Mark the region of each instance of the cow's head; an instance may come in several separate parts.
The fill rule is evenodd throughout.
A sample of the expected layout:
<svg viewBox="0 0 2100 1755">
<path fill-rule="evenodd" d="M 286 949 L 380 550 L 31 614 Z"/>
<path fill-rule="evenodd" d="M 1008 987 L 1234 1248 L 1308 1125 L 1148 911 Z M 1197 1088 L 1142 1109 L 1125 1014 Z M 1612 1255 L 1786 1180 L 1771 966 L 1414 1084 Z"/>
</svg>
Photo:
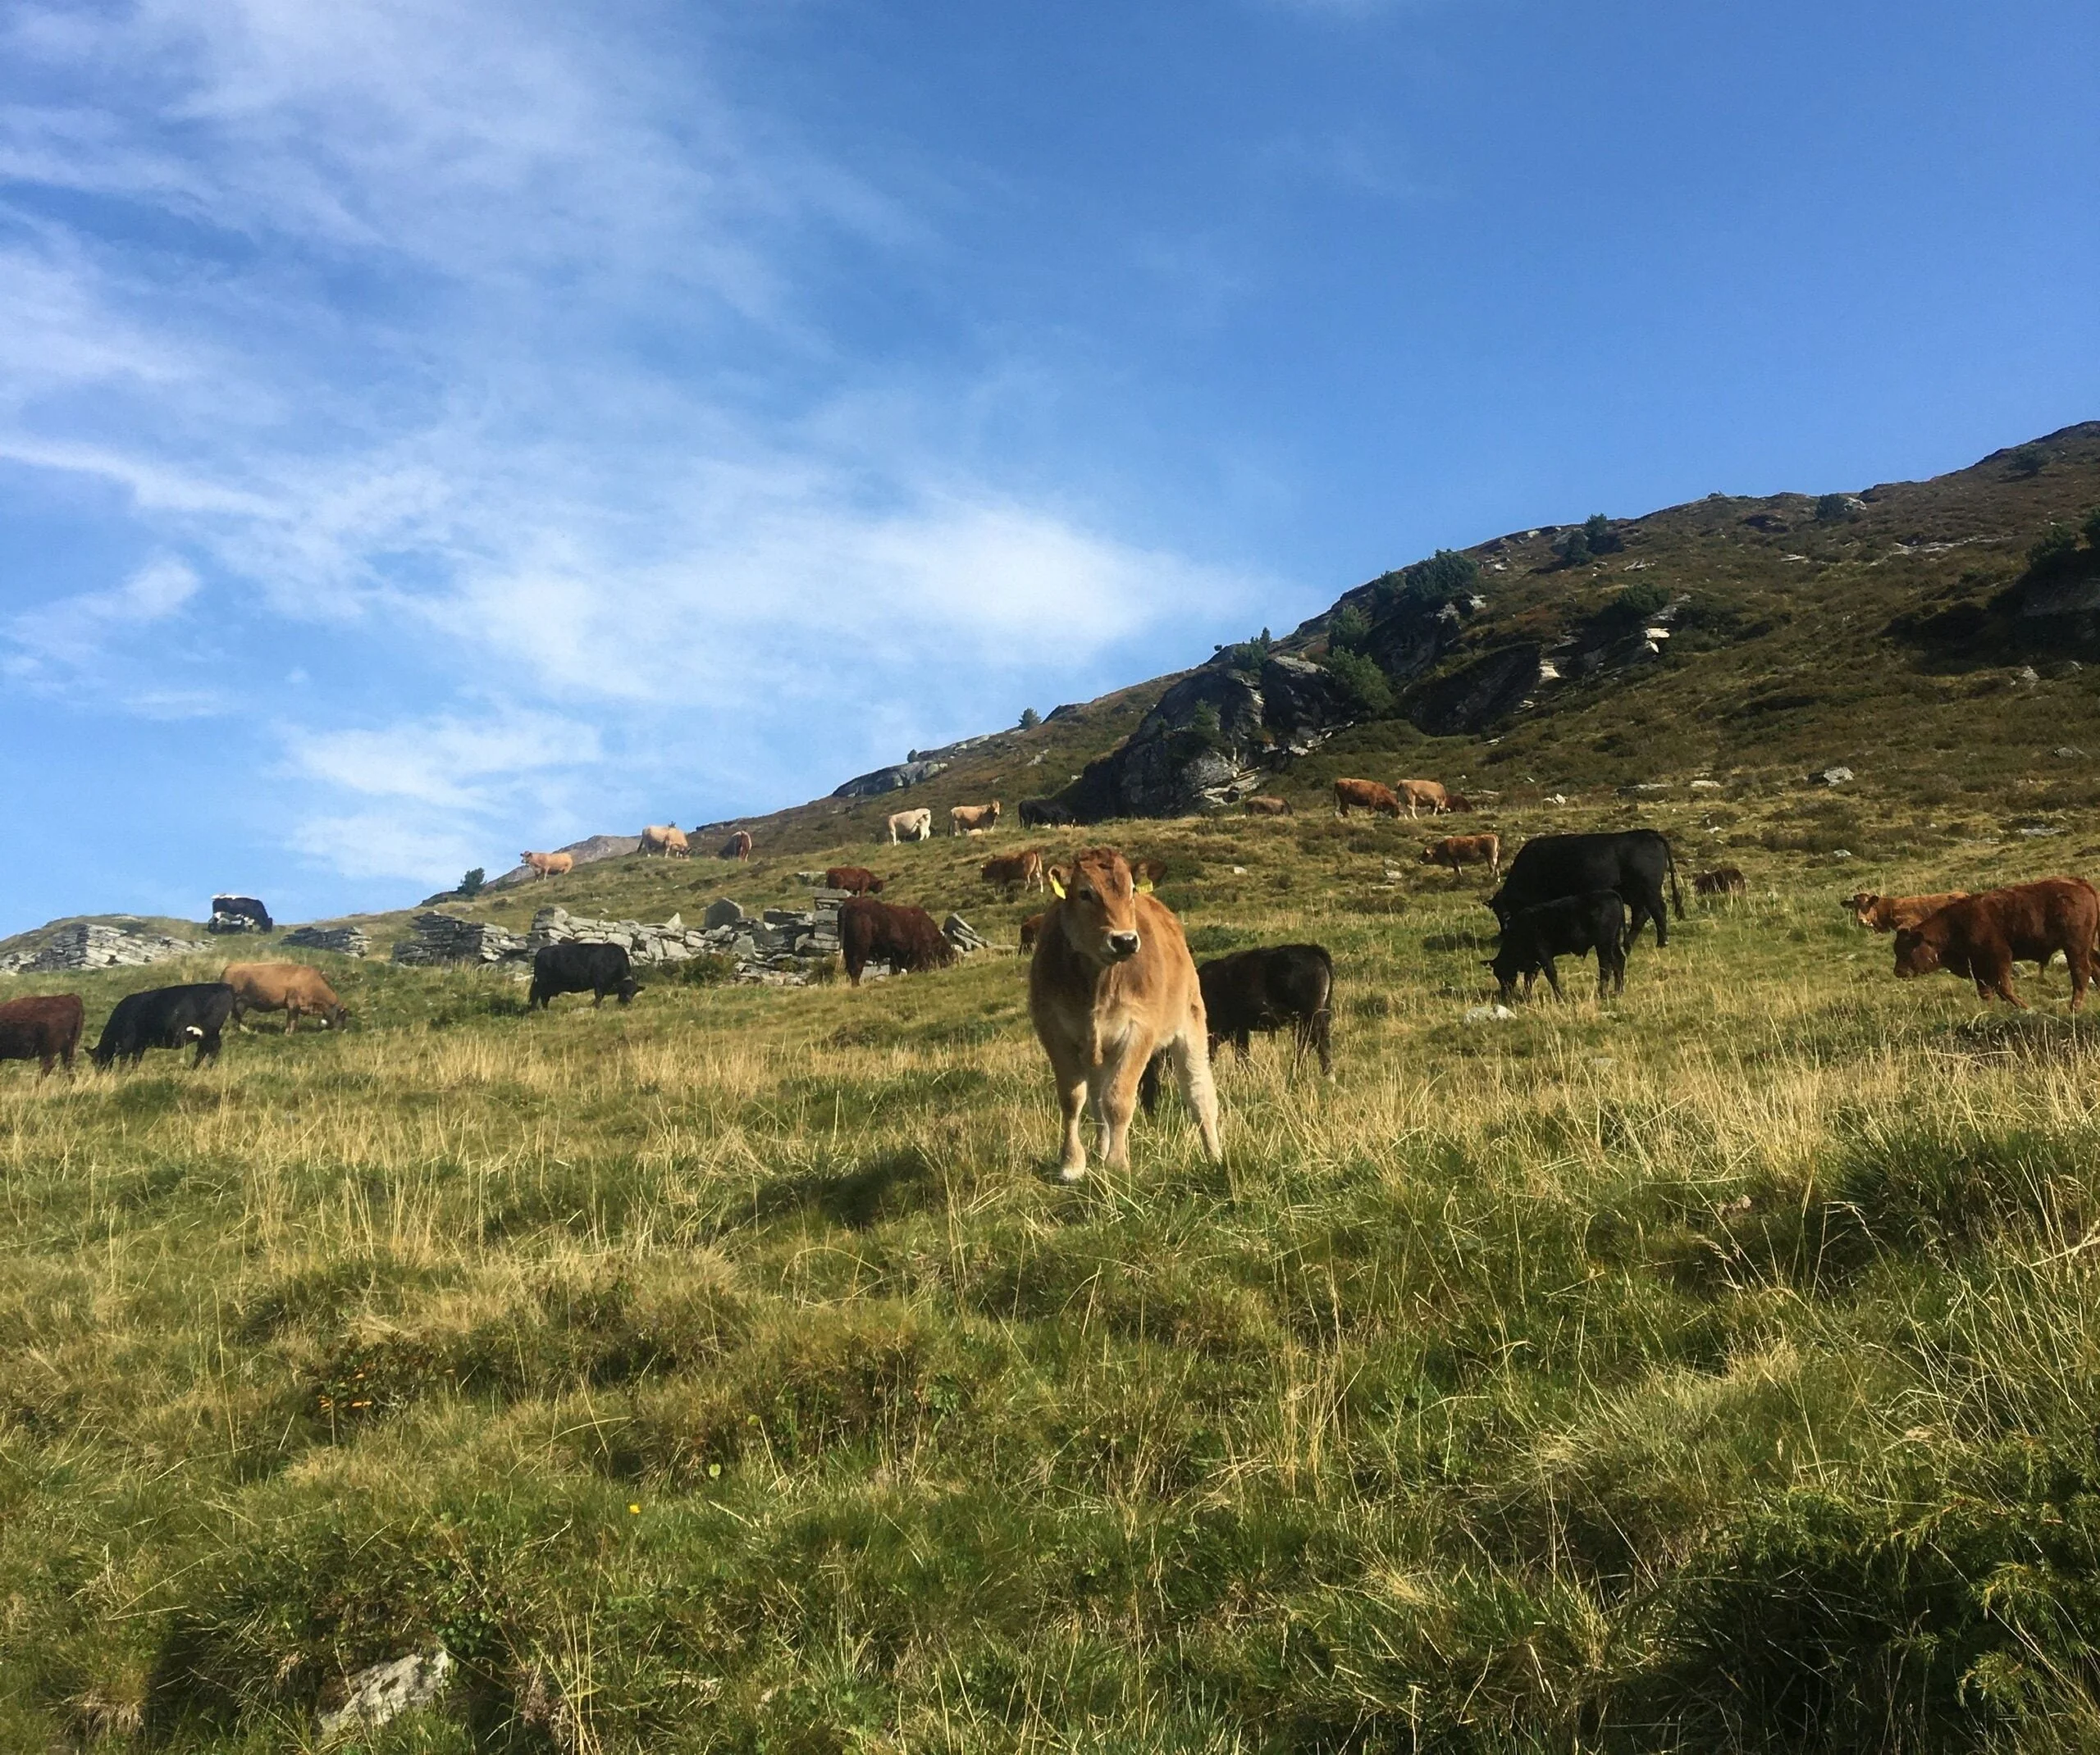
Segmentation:
<svg viewBox="0 0 2100 1755">
<path fill-rule="evenodd" d="M 1495 958 L 1484 960 L 1483 965 L 1495 975 L 1498 983 L 1498 999 L 1505 1005 L 1516 996 L 1516 983 L 1519 978 L 1535 971 L 1527 960 L 1522 958 L 1513 946 L 1506 943 L 1498 947 Z"/>
<path fill-rule="evenodd" d="M 867 886 L 868 892 L 871 894 L 880 894 L 884 888 L 886 880 L 879 876 L 871 878 Z"/>
<path fill-rule="evenodd" d="M 1455 793 L 1447 793 L 1443 807 L 1447 811 L 1455 813 L 1472 813 L 1475 808 L 1464 795 Z"/>
<path fill-rule="evenodd" d="M 1420 856 L 1420 863 L 1435 863 L 1438 858 L 1440 843 L 1426 844 Z"/>
<path fill-rule="evenodd" d="M 1917 927 L 1901 928 L 1896 933 L 1894 946 L 1894 973 L 1900 978 L 1934 973 L 1942 968 L 1942 955 L 1944 946 L 1929 932 L 1929 921 Z"/>
<path fill-rule="evenodd" d="M 1484 904 L 1495 914 L 1500 925 L 1505 929 L 1517 910 L 1504 900 L 1505 890 L 1498 890 L 1493 896 L 1487 898 Z"/>
<path fill-rule="evenodd" d="M 1880 900 L 1879 896 L 1873 893 L 1862 891 L 1856 893 L 1843 902 L 1842 905 L 1850 913 L 1856 924 L 1865 924 L 1868 915 Z"/>
<path fill-rule="evenodd" d="M 1058 924 L 1072 949 L 1084 958 L 1102 965 L 1117 964 L 1135 955 L 1140 948 L 1135 887 L 1130 866 L 1121 854 L 1112 849 L 1093 849 L 1079 854 L 1069 866 L 1052 866 L 1050 877 L 1062 899 L 1057 909 Z"/>
<path fill-rule="evenodd" d="M 631 973 L 622 978 L 614 989 L 619 1004 L 625 1005 L 640 991 L 639 983 Z"/>
</svg>

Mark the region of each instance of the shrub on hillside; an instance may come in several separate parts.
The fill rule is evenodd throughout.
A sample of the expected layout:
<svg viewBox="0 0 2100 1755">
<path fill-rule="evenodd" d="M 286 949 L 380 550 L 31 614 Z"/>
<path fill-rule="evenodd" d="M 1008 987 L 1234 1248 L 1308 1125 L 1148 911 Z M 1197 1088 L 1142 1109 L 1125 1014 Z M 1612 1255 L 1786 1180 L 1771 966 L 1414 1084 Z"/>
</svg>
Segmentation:
<svg viewBox="0 0 2100 1755">
<path fill-rule="evenodd" d="M 1650 619 L 1669 604 L 1669 595 L 1663 586 L 1648 581 L 1636 581 L 1624 586 L 1600 614 L 1600 622 L 1609 628 L 1625 632 L 1646 625 Z"/>
<path fill-rule="evenodd" d="M 1438 549 L 1432 557 L 1395 572 L 1387 572 L 1376 581 L 1376 595 L 1381 605 L 1434 612 L 1472 591 L 1478 581 L 1478 564 L 1469 556 L 1447 549 Z"/>
<path fill-rule="evenodd" d="M 2028 572 L 2031 577 L 2043 578 L 2064 572 L 2079 551 L 2079 534 L 2068 526 L 2052 523 L 2027 552 Z"/>
<path fill-rule="evenodd" d="M 1340 686 L 1353 710 L 1359 718 L 1375 718 L 1391 710 L 1394 695 L 1389 681 L 1375 661 L 1358 652 L 1331 650 L 1322 666 Z"/>
<path fill-rule="evenodd" d="M 1331 618 L 1327 631 L 1327 642 L 1330 653 L 1362 653 L 1368 642 L 1371 629 L 1370 619 L 1354 604 L 1345 606 Z"/>
</svg>

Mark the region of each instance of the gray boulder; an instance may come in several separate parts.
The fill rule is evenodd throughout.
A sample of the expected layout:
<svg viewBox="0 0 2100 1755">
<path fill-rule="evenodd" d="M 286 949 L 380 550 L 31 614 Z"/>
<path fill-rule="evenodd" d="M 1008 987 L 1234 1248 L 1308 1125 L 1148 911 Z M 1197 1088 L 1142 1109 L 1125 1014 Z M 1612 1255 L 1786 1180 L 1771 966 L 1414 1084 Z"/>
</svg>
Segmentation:
<svg viewBox="0 0 2100 1755">
<path fill-rule="evenodd" d="M 888 766 L 850 779 L 835 789 L 831 796 L 842 799 L 871 798 L 919 784 L 945 770 L 949 764 L 945 761 L 920 759 Z"/>
<path fill-rule="evenodd" d="M 739 904 L 728 898 L 719 898 L 710 903 L 703 914 L 703 927 L 709 930 L 737 925 L 745 919 L 744 911 Z"/>
<path fill-rule="evenodd" d="M 450 1654 L 441 1646 L 427 1653 L 415 1653 L 366 1668 L 349 1679 L 347 1695 L 341 1707 L 319 1715 L 319 1727 L 324 1737 L 359 1729 L 382 1726 L 404 1712 L 436 1703 L 447 1687 L 454 1663 Z"/>
</svg>

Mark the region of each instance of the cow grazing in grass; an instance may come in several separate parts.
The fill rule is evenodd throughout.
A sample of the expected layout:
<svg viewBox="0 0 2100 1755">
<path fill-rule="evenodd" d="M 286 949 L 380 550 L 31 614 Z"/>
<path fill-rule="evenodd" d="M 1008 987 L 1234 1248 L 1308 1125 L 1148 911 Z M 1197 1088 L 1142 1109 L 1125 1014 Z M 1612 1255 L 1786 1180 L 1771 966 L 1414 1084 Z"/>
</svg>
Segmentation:
<svg viewBox="0 0 2100 1755">
<path fill-rule="evenodd" d="M 1684 917 L 1672 850 L 1667 838 L 1655 830 L 1638 829 L 1623 832 L 1542 836 L 1528 840 L 1511 862 L 1501 887 L 1486 903 L 1503 926 L 1524 909 L 1561 898 L 1604 889 L 1617 891 L 1628 910 L 1628 944 L 1650 919 L 1655 923 L 1658 947 L 1667 944 L 1667 919 L 1663 902 L 1665 878 L 1678 918 Z"/>
<path fill-rule="evenodd" d="M 828 868 L 824 873 L 824 883 L 828 888 L 847 891 L 853 896 L 879 894 L 885 887 L 885 880 L 868 868 L 855 866 Z"/>
<path fill-rule="evenodd" d="M 1220 1042 L 1231 1040 L 1240 1059 L 1247 1056 L 1252 1032 L 1271 1033 L 1286 1027 L 1292 1028 L 1297 1056 L 1317 1051 L 1323 1074 L 1331 1076 L 1331 1027 L 1334 979 L 1331 955 L 1318 944 L 1293 944 L 1243 950 L 1205 962 L 1197 971 L 1206 1007 L 1209 1046 L 1213 1055 Z"/>
<path fill-rule="evenodd" d="M 2012 964 L 2032 960 L 2043 968 L 2057 952 L 2064 954 L 2070 973 L 2072 1013 L 2078 1011 L 2093 969 L 2096 935 L 2100 935 L 2100 894 L 2081 878 L 2051 878 L 1988 891 L 1950 902 L 1915 924 L 1896 930 L 1895 973 L 1903 978 L 1940 970 L 1972 979 L 1980 998 L 2000 997 L 2016 1007 L 2024 1006 L 2010 984 Z"/>
<path fill-rule="evenodd" d="M 1542 971 L 1557 998 L 1565 998 L 1554 964 L 1556 956 L 1596 954 L 1598 964 L 1598 996 L 1600 1001 L 1610 992 L 1623 992 L 1628 942 L 1625 904 L 1616 890 L 1598 890 L 1573 896 L 1564 896 L 1518 911 L 1504 923 L 1495 956 L 1486 964 L 1498 978 L 1500 999 L 1506 1003 L 1513 996 L 1518 977 L 1522 978 L 1525 997 L 1529 998 L 1534 976 Z"/>
<path fill-rule="evenodd" d="M 227 965 L 221 978 L 235 993 L 231 1021 L 240 1026 L 247 1011 L 285 1013 L 285 1033 L 292 1033 L 303 1014 L 320 1017 L 326 1028 L 341 1028 L 347 1021 L 346 1009 L 318 970 L 300 963 L 238 963 Z"/>
<path fill-rule="evenodd" d="M 1025 827 L 1072 826 L 1076 821 L 1074 813 L 1068 808 L 1048 799 L 1023 800 L 1018 806 L 1020 821 Z"/>
<path fill-rule="evenodd" d="M 1747 880 L 1739 868 L 1730 866 L 1695 873 L 1692 881 L 1696 896 L 1741 899 L 1747 895 Z"/>
<path fill-rule="evenodd" d="M 1243 800 L 1243 810 L 1249 816 L 1285 817 L 1294 814 L 1291 805 L 1285 799 L 1272 795 L 1254 795 Z"/>
<path fill-rule="evenodd" d="M 34 1059 L 40 1061 L 40 1076 L 48 1076 L 61 1061 L 70 1075 L 84 1025 L 84 1009 L 80 996 L 66 994 L 26 996 L 0 1004 L 0 1060 Z"/>
<path fill-rule="evenodd" d="M 1037 941 L 1045 916 L 1042 912 L 1021 921 L 1019 929 L 1019 943 L 1021 950 L 1031 949 Z"/>
<path fill-rule="evenodd" d="M 1001 812 L 1001 802 L 996 799 L 987 805 L 954 805 L 949 811 L 952 836 L 990 832 L 997 827 Z"/>
<path fill-rule="evenodd" d="M 838 932 L 848 983 L 857 987 L 867 964 L 876 960 L 887 963 L 894 973 L 902 974 L 946 967 L 955 960 L 957 952 L 924 909 L 915 906 L 890 905 L 865 896 L 850 899 L 839 909 Z"/>
<path fill-rule="evenodd" d="M 197 1044 L 193 1069 L 217 1058 L 224 1028 L 231 1015 L 235 997 L 232 989 L 222 982 L 177 985 L 133 993 L 117 1001 L 91 1055 L 98 1068 L 106 1069 L 115 1061 L 127 1060 L 136 1066 L 149 1048 L 178 1050 L 190 1042 Z"/>
<path fill-rule="evenodd" d="M 568 852 L 542 852 L 527 850 L 520 855 L 523 864 L 533 872 L 536 879 L 568 874 L 573 870 L 574 856 Z"/>
<path fill-rule="evenodd" d="M 1400 802 L 1404 803 L 1410 818 L 1415 818 L 1419 808 L 1427 808 L 1434 814 L 1442 814 L 1451 809 L 1449 792 L 1443 784 L 1434 780 L 1401 779 L 1394 789 Z"/>
<path fill-rule="evenodd" d="M 1954 891 L 1898 897 L 1885 896 L 1864 891 L 1856 893 L 1844 904 L 1857 924 L 1880 933 L 1915 927 L 1952 903 L 1969 899 L 1972 892 Z"/>
<path fill-rule="evenodd" d="M 666 857 L 686 858 L 689 856 L 689 848 L 686 836 L 673 825 L 649 825 L 641 832 L 638 850 L 642 855 L 661 855 Z"/>
<path fill-rule="evenodd" d="M 1043 855 L 1039 850 L 1029 850 L 1011 855 L 998 857 L 985 861 L 980 869 L 981 881 L 1008 891 L 1016 889 L 1042 891 L 1045 888 Z"/>
<path fill-rule="evenodd" d="M 718 850 L 718 858 L 727 860 L 748 861 L 753 855 L 753 839 L 748 832 L 739 830 L 733 834 Z"/>
<path fill-rule="evenodd" d="M 1345 818 L 1352 809 L 1364 809 L 1398 818 L 1402 803 L 1391 789 L 1377 782 L 1354 778 L 1339 778 L 1333 782 L 1336 816 Z"/>
<path fill-rule="evenodd" d="M 1155 1053 L 1164 1052 L 1197 1123 L 1206 1155 L 1214 1161 L 1221 1159 L 1203 991 L 1176 917 L 1153 896 L 1138 892 L 1127 861 L 1113 850 L 1096 848 L 1052 870 L 1060 898 L 1045 912 L 1029 971 L 1029 1010 L 1052 1065 L 1065 1120 L 1059 1173 L 1068 1182 L 1084 1177 L 1088 1160 L 1080 1125 L 1090 1101 L 1098 1125 L 1099 1156 L 1113 1168 L 1128 1166 L 1127 1132 L 1147 1067 Z"/>
<path fill-rule="evenodd" d="M 1499 836 L 1491 832 L 1477 835 L 1448 836 L 1427 845 L 1422 855 L 1422 863 L 1449 867 L 1455 882 L 1460 878 L 1462 867 L 1468 864 L 1486 864 L 1491 882 L 1498 876 L 1500 867 Z"/>
<path fill-rule="evenodd" d="M 933 813 L 929 808 L 922 807 L 892 814 L 886 818 L 888 841 L 892 846 L 903 841 L 924 841 L 930 838 L 933 827 Z"/>
<path fill-rule="evenodd" d="M 592 992 L 594 1010 L 600 1006 L 606 993 L 613 993 L 622 1005 L 628 1004 L 640 989 L 626 948 L 606 943 L 564 941 L 542 946 L 535 955 L 527 1010 L 548 1008 L 553 998 L 568 993 Z"/>
</svg>

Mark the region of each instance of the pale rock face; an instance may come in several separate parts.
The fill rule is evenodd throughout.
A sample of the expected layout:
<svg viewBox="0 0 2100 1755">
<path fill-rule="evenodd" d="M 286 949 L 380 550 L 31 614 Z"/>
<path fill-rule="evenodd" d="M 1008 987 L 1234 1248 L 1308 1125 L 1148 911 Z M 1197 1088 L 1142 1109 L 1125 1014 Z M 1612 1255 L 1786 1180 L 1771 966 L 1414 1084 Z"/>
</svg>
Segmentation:
<svg viewBox="0 0 2100 1755">
<path fill-rule="evenodd" d="M 320 1715 L 319 1728 L 325 1737 L 344 1731 L 383 1725 L 404 1712 L 432 1705 L 445 1693 L 454 1663 L 450 1653 L 441 1646 L 427 1653 L 413 1653 L 392 1662 L 369 1666 L 350 1678 L 348 1695 L 340 1708 Z"/>
</svg>

